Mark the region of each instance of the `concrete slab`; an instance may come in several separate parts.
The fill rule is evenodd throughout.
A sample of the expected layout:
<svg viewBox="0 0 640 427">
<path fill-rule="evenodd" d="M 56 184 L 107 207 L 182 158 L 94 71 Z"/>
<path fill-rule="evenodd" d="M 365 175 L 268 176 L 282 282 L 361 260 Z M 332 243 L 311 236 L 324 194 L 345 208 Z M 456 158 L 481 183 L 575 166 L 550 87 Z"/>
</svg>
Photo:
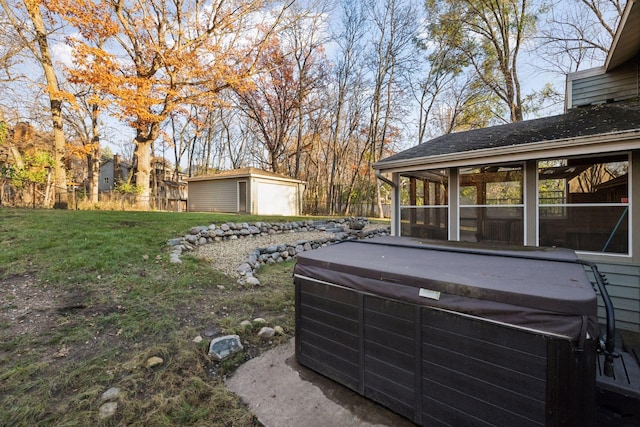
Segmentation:
<svg viewBox="0 0 640 427">
<path fill-rule="evenodd" d="M 416 425 L 408 420 L 365 398 L 345 387 L 298 364 L 294 352 L 295 346 L 293 340 L 241 365 L 226 382 L 226 386 L 246 403 L 251 411 L 265 427 L 287 427 L 292 426 L 319 427 L 334 426 L 349 427 L 380 426 L 407 427 Z"/>
</svg>

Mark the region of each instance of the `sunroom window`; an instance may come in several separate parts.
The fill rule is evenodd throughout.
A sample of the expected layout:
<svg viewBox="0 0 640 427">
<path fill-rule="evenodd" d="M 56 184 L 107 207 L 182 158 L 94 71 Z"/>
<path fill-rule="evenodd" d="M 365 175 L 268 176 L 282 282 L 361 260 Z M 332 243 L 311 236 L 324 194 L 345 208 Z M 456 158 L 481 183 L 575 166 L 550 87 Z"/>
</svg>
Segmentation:
<svg viewBox="0 0 640 427">
<path fill-rule="evenodd" d="M 523 245 L 524 239 L 523 166 L 519 164 L 507 164 L 503 165 L 489 165 L 478 167 L 460 168 L 459 172 L 460 182 L 460 240 L 491 243 Z"/>
<path fill-rule="evenodd" d="M 627 155 L 597 157 L 543 160 L 538 163 L 539 245 L 566 247 L 576 250 L 603 253 L 629 254 L 629 199 L 628 182 L 629 160 Z"/>
<path fill-rule="evenodd" d="M 448 236 L 448 172 L 444 170 L 431 170 L 427 171 L 414 171 L 401 177 L 401 235 L 406 236 L 442 240 L 446 240 Z"/>
</svg>

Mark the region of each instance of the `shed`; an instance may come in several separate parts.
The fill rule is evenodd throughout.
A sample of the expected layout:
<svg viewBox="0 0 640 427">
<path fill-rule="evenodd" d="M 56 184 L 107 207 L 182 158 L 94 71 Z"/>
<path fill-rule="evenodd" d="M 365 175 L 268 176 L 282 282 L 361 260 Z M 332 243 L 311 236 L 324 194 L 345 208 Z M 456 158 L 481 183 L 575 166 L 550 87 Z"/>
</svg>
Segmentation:
<svg viewBox="0 0 640 427">
<path fill-rule="evenodd" d="M 640 93 L 640 39 L 637 29 L 640 24 L 640 2 L 628 1 L 605 66 L 572 74 L 567 77 L 566 110 L 564 114 L 532 120 L 444 135 L 381 160 L 373 166 L 377 175 L 392 186 L 392 234 L 416 238 L 501 244 L 567 248 L 575 250 L 580 259 L 597 262 L 600 271 L 607 274 L 610 292 L 616 311 L 617 327 L 628 335 L 640 337 Z"/>
<path fill-rule="evenodd" d="M 250 167 L 220 172 L 216 174 L 196 177 L 188 179 L 188 211 L 193 212 L 216 212 L 243 213 L 257 215 L 274 215 L 293 216 L 300 215 L 302 210 L 302 199 L 306 183 L 300 180 Z"/>
</svg>

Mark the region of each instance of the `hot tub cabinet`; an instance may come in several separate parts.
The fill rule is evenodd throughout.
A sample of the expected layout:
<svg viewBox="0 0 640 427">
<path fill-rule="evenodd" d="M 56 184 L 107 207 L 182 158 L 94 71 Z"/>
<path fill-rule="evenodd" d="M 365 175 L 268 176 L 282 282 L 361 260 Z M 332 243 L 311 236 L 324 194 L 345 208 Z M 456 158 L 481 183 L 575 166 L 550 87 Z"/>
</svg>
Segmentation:
<svg viewBox="0 0 640 427">
<path fill-rule="evenodd" d="M 535 249 L 514 252 L 430 245 L 401 238 L 388 237 L 361 241 L 351 241 L 299 255 L 294 276 L 296 295 L 296 354 L 298 362 L 423 425 L 495 425 L 510 426 L 547 425 L 593 425 L 595 416 L 596 339 L 598 335 L 596 295 L 582 265 L 572 262 L 576 257 L 572 251 Z"/>
</svg>

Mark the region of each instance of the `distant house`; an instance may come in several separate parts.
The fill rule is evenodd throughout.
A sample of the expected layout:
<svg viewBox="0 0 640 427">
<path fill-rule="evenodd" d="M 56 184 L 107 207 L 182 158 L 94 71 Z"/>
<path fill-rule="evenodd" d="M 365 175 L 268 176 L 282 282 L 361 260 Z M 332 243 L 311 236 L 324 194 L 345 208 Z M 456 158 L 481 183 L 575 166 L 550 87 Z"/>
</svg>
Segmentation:
<svg viewBox="0 0 640 427">
<path fill-rule="evenodd" d="M 629 0 L 604 67 L 571 74 L 567 78 L 566 111 L 561 115 L 499 126 L 444 135 L 377 162 L 374 166 L 377 175 L 392 186 L 392 234 L 445 240 L 540 246 L 560 246 L 575 249 L 580 258 L 597 262 L 601 271 L 607 274 L 619 329 L 640 332 L 640 74 L 640 3 Z"/>
<path fill-rule="evenodd" d="M 258 215 L 278 215 L 293 216 L 301 214 L 303 193 L 306 186 L 306 182 L 250 167 L 225 171 L 217 174 L 197 177 L 187 179 L 188 185 L 188 210 L 192 212 L 217 212 L 244 213 Z"/>
<path fill-rule="evenodd" d="M 186 211 L 187 195 L 187 186 L 184 180 L 184 174 L 179 173 L 177 181 L 174 177 L 174 169 L 162 158 L 154 157 L 151 164 L 150 185 L 151 191 L 153 196 L 152 201 L 152 205 L 161 210 L 178 211 Z M 104 197 L 110 197 L 105 193 L 109 193 L 117 189 L 118 184 L 125 182 L 129 179 L 129 174 L 134 173 L 132 165 L 128 162 L 121 160 L 119 155 L 114 155 L 113 158 L 103 158 L 100 163 L 99 186 L 99 193 L 102 193 Z M 131 177 L 131 182 L 135 184 L 135 175 Z"/>
<path fill-rule="evenodd" d="M 98 189 L 99 192 L 105 192 L 114 190 L 116 188 L 117 184 L 127 180 L 132 168 L 132 164 L 121 160 L 119 155 L 115 154 L 112 158 L 105 158 L 101 159 L 100 165 Z"/>
</svg>

